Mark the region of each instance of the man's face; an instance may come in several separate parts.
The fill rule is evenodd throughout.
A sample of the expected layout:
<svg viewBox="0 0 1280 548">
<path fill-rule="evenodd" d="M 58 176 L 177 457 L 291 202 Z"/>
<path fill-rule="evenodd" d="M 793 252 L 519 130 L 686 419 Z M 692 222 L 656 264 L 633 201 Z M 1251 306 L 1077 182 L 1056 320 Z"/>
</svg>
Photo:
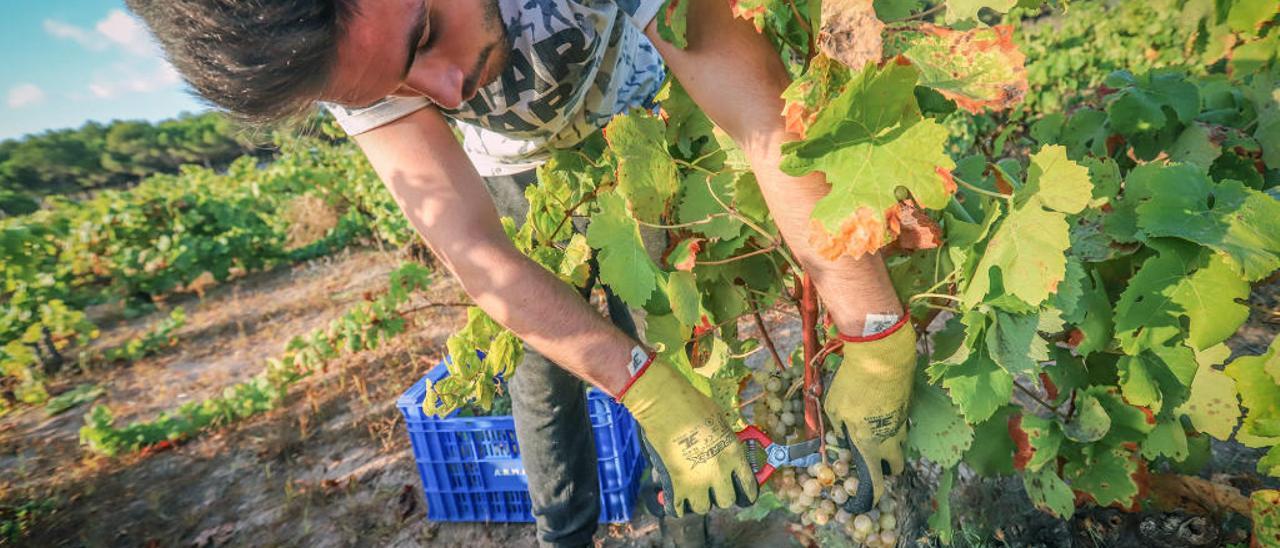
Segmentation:
<svg viewBox="0 0 1280 548">
<path fill-rule="evenodd" d="M 352 107 L 367 106 L 389 95 L 426 97 L 447 110 L 457 108 L 472 97 L 479 88 L 495 80 L 504 68 L 508 51 L 496 0 L 360 0 L 356 13 L 339 39 L 337 60 L 322 99 Z"/>
</svg>

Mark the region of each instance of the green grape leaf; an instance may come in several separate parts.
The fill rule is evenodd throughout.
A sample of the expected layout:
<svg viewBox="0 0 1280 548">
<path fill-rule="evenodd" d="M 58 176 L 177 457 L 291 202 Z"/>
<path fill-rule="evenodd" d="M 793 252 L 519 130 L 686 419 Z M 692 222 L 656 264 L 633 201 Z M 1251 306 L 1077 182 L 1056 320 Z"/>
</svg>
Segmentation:
<svg viewBox="0 0 1280 548">
<path fill-rule="evenodd" d="M 1086 315 L 1087 311 L 1084 300 L 1085 285 L 1088 280 L 1088 274 L 1078 259 L 1073 256 L 1068 256 L 1063 282 L 1058 285 L 1057 291 L 1050 300 L 1050 305 L 1060 312 L 1060 317 L 1063 322 L 1080 323 Z M 1045 330 L 1041 331 L 1053 332 L 1058 330 Z"/>
<path fill-rule="evenodd" d="M 1104 287 L 1102 278 L 1098 272 L 1094 271 L 1090 277 L 1090 283 L 1085 285 L 1083 298 L 1084 316 L 1076 324 L 1081 333 L 1082 338 L 1075 347 L 1075 351 L 1082 356 L 1087 356 L 1094 352 L 1104 350 L 1112 339 L 1114 330 L 1113 308 Z"/>
<path fill-rule="evenodd" d="M 816 45 L 822 53 L 852 69 L 859 70 L 869 63 L 874 64 L 881 60 L 883 50 L 882 35 L 885 25 L 877 16 L 872 0 L 828 0 L 821 3 L 821 27 L 816 38 Z"/>
<path fill-rule="evenodd" d="M 1169 108 L 1182 124 L 1189 124 L 1200 112 L 1199 88 L 1182 75 L 1174 72 L 1155 72 L 1137 77 L 1126 71 L 1116 71 L 1106 78 L 1106 85 L 1120 90 L 1106 107 L 1114 130 L 1127 135 L 1158 130 L 1164 127 L 1167 122 L 1164 109 Z"/>
<path fill-rule="evenodd" d="M 567 244 L 557 272 L 563 279 L 577 287 L 582 287 L 586 285 L 590 276 L 590 269 L 591 249 L 585 237 L 581 234 L 575 233 Z"/>
<path fill-rule="evenodd" d="M 1122 356 L 1117 364 L 1120 377 L 1120 386 L 1125 399 L 1132 404 L 1151 408 L 1158 413 L 1162 402 L 1162 394 L 1157 377 L 1163 373 L 1167 374 L 1167 369 L 1161 361 L 1152 354 L 1144 353 L 1138 356 Z"/>
<path fill-rule="evenodd" d="M 1276 445 L 1271 448 L 1259 461 L 1256 468 L 1258 473 L 1268 475 L 1274 477 L 1280 477 L 1280 445 Z"/>
<path fill-rule="evenodd" d="M 774 510 L 786 508 L 787 504 L 772 491 L 762 489 L 759 495 L 752 505 L 738 510 L 735 516 L 736 521 L 760 521 L 767 517 Z"/>
<path fill-rule="evenodd" d="M 1196 165 L 1207 171 L 1214 162 L 1222 153 L 1222 146 L 1211 141 L 1209 129 L 1200 124 L 1191 124 L 1181 133 L 1168 152 L 1170 161 Z"/>
<path fill-rule="evenodd" d="M 1276 352 L 1280 347 L 1280 338 L 1276 338 L 1264 354 L 1256 356 L 1243 356 L 1234 360 L 1225 367 L 1225 374 L 1234 379 L 1243 407 L 1248 410 L 1242 426 L 1236 435 L 1237 440 L 1249 447 L 1260 447 L 1280 444 L 1280 436 L 1268 435 L 1268 425 L 1280 420 L 1280 385 L 1266 371 L 1271 363 L 1280 359 Z"/>
<path fill-rule="evenodd" d="M 1111 426 L 1111 417 L 1107 414 L 1106 410 L 1094 395 L 1082 392 L 1077 396 L 1075 413 L 1064 426 L 1063 430 L 1067 438 L 1080 443 L 1089 443 L 1098 441 L 1105 437 Z"/>
<path fill-rule="evenodd" d="M 1263 153 L 1262 159 L 1269 169 L 1280 169 L 1280 70 L 1273 70 L 1272 73 L 1255 74 L 1249 87 L 1244 88 L 1245 95 L 1252 103 L 1256 112 L 1258 126 L 1253 135 L 1261 146 Z"/>
<path fill-rule="evenodd" d="M 1260 489 L 1250 494 L 1250 502 L 1253 525 L 1253 538 L 1258 541 L 1256 546 L 1273 546 L 1280 542 L 1280 490 Z"/>
<path fill-rule="evenodd" d="M 993 361 L 984 348 L 970 353 L 967 359 L 961 363 L 947 365 L 940 370 L 942 385 L 949 390 L 953 402 L 957 404 L 968 421 L 972 423 L 977 423 L 986 420 L 1000 407 L 1011 400 L 1013 385 L 1013 377 Z"/>
<path fill-rule="evenodd" d="M 919 36 L 902 54 L 920 70 L 920 85 L 935 89 L 962 109 L 975 114 L 987 109 L 998 111 L 1012 108 L 1021 102 L 1028 88 L 1025 58 L 1012 39 L 1012 26 L 979 27 L 966 31 L 958 31 L 923 23 L 919 28 Z"/>
<path fill-rule="evenodd" d="M 1066 250 L 1070 244 L 1069 229 L 1065 214 L 1079 213 L 1087 204 L 1092 191 L 1087 169 L 1067 159 L 1065 149 L 1059 146 L 1045 146 L 1032 157 L 1026 185 L 1013 194 L 1014 207 L 990 239 L 987 248 L 961 297 L 966 306 L 975 306 L 992 292 L 991 268 L 1000 269 L 1005 293 L 1035 307 L 1047 300 L 1066 276 Z"/>
<path fill-rule="evenodd" d="M 830 102 L 841 93 L 850 78 L 849 70 L 838 62 L 820 53 L 810 61 L 809 69 L 793 81 L 781 95 L 785 102 L 783 113 L 786 130 L 805 138 L 810 125 L 814 123 L 820 112 L 824 111 Z"/>
<path fill-rule="evenodd" d="M 687 45 L 687 19 L 690 0 L 666 0 L 656 18 L 658 34 L 664 40 L 670 43 L 679 49 L 685 49 Z"/>
<path fill-rule="evenodd" d="M 669 265 L 677 270 L 684 271 L 692 271 L 696 264 L 698 255 L 701 251 L 703 239 L 690 237 L 682 240 L 676 244 L 666 259 Z"/>
<path fill-rule="evenodd" d="M 626 115 L 614 117 L 605 129 L 609 149 L 617 159 L 617 188 L 620 194 L 629 201 L 637 219 L 652 223 L 659 222 L 662 214 L 666 211 L 668 202 L 679 190 L 679 181 L 676 164 L 668 152 L 665 139 L 666 127 L 661 119 L 638 110 Z"/>
<path fill-rule="evenodd" d="M 1188 318 L 1190 335 L 1188 340 L 1194 348 L 1203 349 L 1225 340 L 1248 318 L 1248 308 L 1234 301 L 1248 298 L 1249 287 L 1220 256 L 1210 254 L 1198 247 L 1184 242 L 1155 240 L 1149 244 L 1159 255 L 1148 259 L 1131 279 L 1116 306 L 1116 337 L 1126 352 L 1137 353 L 1140 349 L 1157 347 L 1182 334 L 1182 317 Z"/>
<path fill-rule="evenodd" d="M 1232 51 L 1228 66 L 1231 73 L 1239 78 L 1256 73 L 1273 63 L 1280 48 L 1280 35 L 1273 32 L 1265 37 L 1254 39 L 1237 46 Z"/>
<path fill-rule="evenodd" d="M 1050 513 L 1060 518 L 1066 519 L 1074 515 L 1075 505 L 1075 497 L 1071 489 L 1052 467 L 1047 467 L 1037 470 L 1026 469 L 1022 474 L 1023 483 L 1029 497 L 1036 508 Z"/>
<path fill-rule="evenodd" d="M 1276 16 L 1277 12 L 1280 7 L 1275 0 L 1241 0 L 1232 3 L 1226 17 L 1226 23 L 1233 31 L 1244 34 L 1256 34 L 1262 25 Z"/>
<path fill-rule="evenodd" d="M 1070 480 L 1072 488 L 1092 496 L 1099 506 L 1107 506 L 1117 503 L 1123 506 L 1130 505 L 1134 497 L 1138 494 L 1139 488 L 1133 476 L 1138 468 L 1129 453 L 1119 448 L 1110 448 L 1102 446 L 1094 446 L 1095 450 L 1083 461 L 1068 461 L 1063 470 L 1065 478 Z"/>
<path fill-rule="evenodd" d="M 874 0 L 873 4 L 878 18 L 883 21 L 887 22 L 891 22 L 903 19 L 910 16 L 912 12 L 923 8 L 924 4 L 923 0 Z"/>
<path fill-rule="evenodd" d="M 953 189 L 949 187 L 949 171 L 955 166 L 945 152 L 946 129 L 932 120 L 922 120 L 913 95 L 917 73 L 912 67 L 892 63 L 879 70 L 870 65 L 854 79 L 809 128 L 806 141 L 785 144 L 782 170 L 797 177 L 816 170 L 824 172 L 832 186 L 830 193 L 819 201 L 812 213 L 816 229 L 812 236 L 824 256 L 833 259 L 843 254 L 857 256 L 879 250 L 891 235 L 886 213 L 899 202 L 898 187 L 905 187 L 923 208 L 938 209 L 945 206 Z"/>
<path fill-rule="evenodd" d="M 1214 184 L 1193 166 L 1185 165 L 1163 166 L 1148 164 L 1133 169 L 1126 184 L 1124 204 L 1116 213 L 1124 225 L 1124 217 L 1131 212 L 1136 216 L 1136 226 L 1151 237 L 1171 236 L 1185 239 L 1208 247 L 1228 256 L 1248 281 L 1256 281 L 1280 268 L 1280 223 L 1274 221 L 1280 217 L 1280 201 L 1233 180 Z"/>
<path fill-rule="evenodd" d="M 700 223 L 689 227 L 691 231 L 713 238 L 728 240 L 738 236 L 743 226 L 741 221 L 731 216 L 725 207 L 734 202 L 734 181 L 736 177 L 734 172 L 721 172 L 711 176 L 698 171 L 691 171 L 684 179 L 684 193 L 679 205 L 677 217 L 681 223 Z"/>
<path fill-rule="evenodd" d="M 950 497 L 955 482 L 956 468 L 944 468 L 939 479 L 939 483 L 933 498 L 933 506 L 935 510 L 927 519 L 929 530 L 938 536 L 941 542 L 949 545 L 954 535 L 954 531 L 952 527 L 952 518 Z"/>
<path fill-rule="evenodd" d="M 587 243 L 598 251 L 599 275 L 602 282 L 610 286 L 613 292 L 629 305 L 636 308 L 642 308 L 657 286 L 658 270 L 650 258 L 641 238 L 637 222 L 629 213 L 622 197 L 615 193 L 605 193 L 598 198 L 599 211 L 592 216 L 587 232 Z"/>
<path fill-rule="evenodd" d="M 986 345 L 993 360 L 1008 372 L 1016 376 L 1020 373 L 1038 371 L 1040 361 L 1048 361 L 1048 343 L 1037 334 L 1039 314 L 1010 314 L 998 310 L 994 312 L 995 320 L 986 332 Z"/>
<path fill-rule="evenodd" d="M 1026 470 L 1034 471 L 1039 470 L 1047 465 L 1056 461 L 1061 444 L 1065 436 L 1056 421 L 1051 420 L 1032 415 L 1023 415 L 1020 426 L 1027 436 L 1028 442 L 1033 451 L 1032 455 L 1025 465 Z"/>
<path fill-rule="evenodd" d="M 1190 456 L 1186 434 L 1178 419 L 1165 419 L 1159 421 L 1148 436 L 1142 443 L 1141 450 L 1142 457 L 1152 461 L 1161 455 L 1177 462 L 1185 461 Z"/>
<path fill-rule="evenodd" d="M 667 295 L 673 315 L 685 326 L 695 326 L 700 324 L 701 310 L 700 297 L 694 273 L 685 271 L 678 271 L 669 273 L 666 284 Z"/>
<path fill-rule="evenodd" d="M 946 0 L 946 23 L 951 24 L 977 18 L 979 11 L 983 8 L 988 8 L 1001 13 L 1007 12 L 1015 6 L 1018 0 Z"/>
<path fill-rule="evenodd" d="M 1109 417 L 1111 425 L 1106 436 L 1103 440 L 1103 444 L 1115 446 L 1128 442 L 1141 442 L 1154 427 L 1155 420 L 1142 409 L 1126 402 L 1124 398 L 1111 387 L 1101 386 L 1093 386 L 1085 390 L 1094 395 Z"/>
<path fill-rule="evenodd" d="M 978 473 L 985 476 L 1007 475 L 1014 473 L 1013 458 L 1016 447 L 1010 436 L 1009 425 L 1010 417 L 1019 411 L 1013 406 L 1005 405 L 997 410 L 990 418 L 974 425 L 974 442 L 964 456 L 964 461 Z"/>
<path fill-rule="evenodd" d="M 932 385 L 917 381 L 910 411 L 911 427 L 908 431 L 908 446 L 930 460 L 946 467 L 952 467 L 959 463 L 961 457 L 974 441 L 974 431 L 961 415 L 959 409 L 954 405 L 943 391 Z"/>
<path fill-rule="evenodd" d="M 768 209 L 763 194 L 753 173 L 745 172 L 739 174 L 734 180 L 733 187 L 734 205 L 740 213 L 753 220 L 762 222 L 770 219 Z"/>
</svg>

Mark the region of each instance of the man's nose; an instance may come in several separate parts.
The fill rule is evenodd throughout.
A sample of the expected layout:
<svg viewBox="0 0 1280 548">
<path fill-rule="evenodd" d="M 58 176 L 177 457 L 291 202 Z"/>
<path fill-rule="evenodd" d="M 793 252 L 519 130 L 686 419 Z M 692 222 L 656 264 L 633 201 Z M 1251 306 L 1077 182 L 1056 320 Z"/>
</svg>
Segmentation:
<svg viewBox="0 0 1280 548">
<path fill-rule="evenodd" d="M 426 60 L 414 66 L 405 82 L 406 86 L 426 97 L 442 107 L 448 109 L 455 109 L 462 106 L 466 74 L 462 69 L 453 63 L 431 60 Z"/>
</svg>

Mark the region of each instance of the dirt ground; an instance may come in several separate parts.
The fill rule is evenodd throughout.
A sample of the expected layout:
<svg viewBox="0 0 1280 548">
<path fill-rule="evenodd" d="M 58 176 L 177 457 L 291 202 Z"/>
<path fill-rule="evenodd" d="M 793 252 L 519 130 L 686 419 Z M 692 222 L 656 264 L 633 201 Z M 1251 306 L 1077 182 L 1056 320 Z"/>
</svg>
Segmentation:
<svg viewBox="0 0 1280 548">
<path fill-rule="evenodd" d="M 48 502 L 19 544 L 34 546 L 534 546 L 533 525 L 428 523 L 417 472 L 395 399 L 442 357 L 446 336 L 462 322 L 464 294 L 454 280 L 442 274 L 418 304 L 441 303 L 414 314 L 411 332 L 381 349 L 344 358 L 327 371 L 295 386 L 284 407 L 164 450 L 110 459 L 91 455 L 78 444 L 78 430 L 91 403 L 50 418 L 40 409 L 25 409 L 0 419 L 0 507 L 30 501 Z M 379 289 L 399 259 L 379 251 L 349 251 L 301 266 L 260 273 L 208 291 L 207 295 L 173 300 L 165 306 L 184 306 L 189 317 L 174 348 L 126 367 L 108 368 L 65 379 L 52 387 L 54 393 L 91 381 L 108 390 L 96 403 L 108 403 L 120 421 L 147 418 L 183 402 L 206 397 L 261 370 L 264 359 L 279 354 L 290 337 L 327 324 L 369 291 Z M 957 488 L 956 511 L 980 536 L 960 538 L 960 545 L 1070 546 L 1087 520 L 1111 520 L 1111 516 L 1080 515 L 1071 523 L 1038 517 L 1016 483 L 963 478 Z M 709 535 L 720 546 L 779 546 L 799 544 L 778 512 L 762 522 L 740 522 L 732 510 L 712 514 Z M 902 545 L 926 545 L 924 519 L 929 515 L 930 471 L 920 465 L 898 480 Z M 1242 353 L 1259 353 L 1278 330 L 1274 286 L 1254 294 L 1255 314 L 1232 346 Z M 663 540 L 657 520 L 640 510 L 630 524 L 602 526 L 596 537 L 599 546 L 660 546 Z M 132 321 L 118 319 L 109 311 L 97 311 L 104 335 L 95 344 L 116 344 L 164 315 L 164 311 Z M 1216 450 L 1213 473 L 1242 476 L 1258 456 L 1237 446 L 1226 444 Z M 766 318 L 781 348 L 798 344 L 795 316 L 777 311 Z M 1127 514 L 1116 531 L 1135 525 Z M 1119 539 L 1097 545 L 1132 545 Z"/>
</svg>

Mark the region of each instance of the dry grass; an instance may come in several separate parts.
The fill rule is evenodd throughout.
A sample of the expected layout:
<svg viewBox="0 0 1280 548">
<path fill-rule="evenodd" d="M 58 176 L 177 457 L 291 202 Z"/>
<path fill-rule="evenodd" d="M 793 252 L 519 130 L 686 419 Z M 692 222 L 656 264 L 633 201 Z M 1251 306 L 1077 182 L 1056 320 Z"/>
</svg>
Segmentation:
<svg viewBox="0 0 1280 548">
<path fill-rule="evenodd" d="M 310 195 L 304 195 L 295 198 L 286 204 L 283 216 L 289 223 L 287 249 L 291 250 L 302 247 L 316 241 L 325 236 L 328 231 L 336 227 L 341 213 L 318 196 Z"/>
</svg>

